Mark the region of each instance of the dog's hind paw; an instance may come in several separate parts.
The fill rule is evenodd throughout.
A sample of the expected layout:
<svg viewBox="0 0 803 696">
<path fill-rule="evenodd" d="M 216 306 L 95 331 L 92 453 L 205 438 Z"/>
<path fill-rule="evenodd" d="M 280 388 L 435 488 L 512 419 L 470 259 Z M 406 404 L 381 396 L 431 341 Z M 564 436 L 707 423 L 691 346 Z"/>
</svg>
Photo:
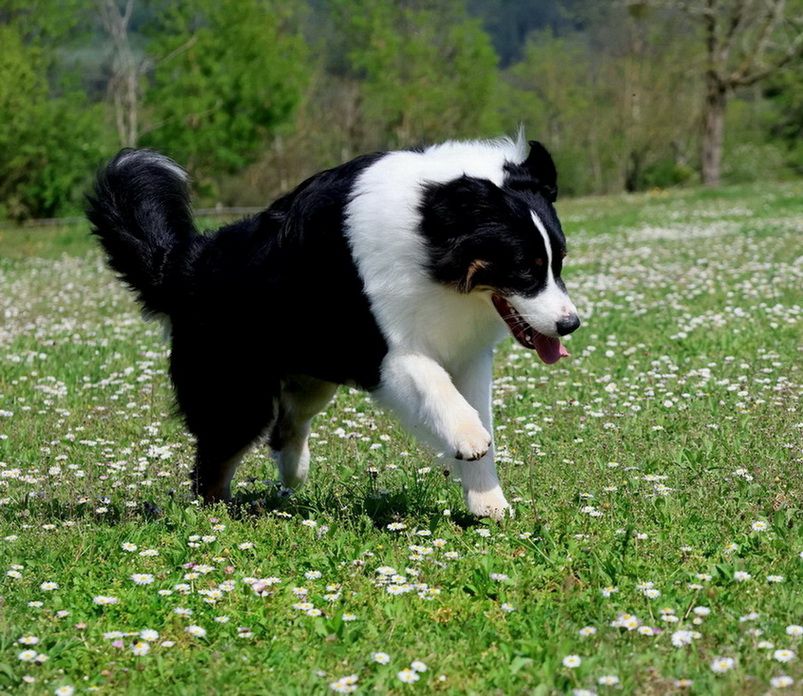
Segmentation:
<svg viewBox="0 0 803 696">
<path fill-rule="evenodd" d="M 472 514 L 478 517 L 485 517 L 500 521 L 507 517 L 511 518 L 515 516 L 514 512 L 508 503 L 500 488 L 485 492 L 473 491 L 466 492 L 466 503 L 469 510 Z"/>
</svg>

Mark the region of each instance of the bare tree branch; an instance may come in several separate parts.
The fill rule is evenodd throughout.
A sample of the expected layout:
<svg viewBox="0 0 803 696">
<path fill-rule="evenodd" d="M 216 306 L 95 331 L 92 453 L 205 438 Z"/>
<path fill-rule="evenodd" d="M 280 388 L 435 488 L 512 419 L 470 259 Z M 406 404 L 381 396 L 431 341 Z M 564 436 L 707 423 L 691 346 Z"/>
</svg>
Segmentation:
<svg viewBox="0 0 803 696">
<path fill-rule="evenodd" d="M 164 56 L 155 61 L 155 64 L 160 64 L 169 60 L 189 50 L 198 40 L 197 34 L 193 34 L 186 42 L 174 49 Z"/>
<path fill-rule="evenodd" d="M 742 63 L 726 80 L 729 87 L 735 86 L 750 78 L 750 74 L 757 62 L 761 61 L 766 50 L 768 41 L 784 10 L 785 0 L 777 0 L 769 4 L 762 23 L 757 33 L 752 48 L 746 50 Z"/>
<path fill-rule="evenodd" d="M 799 33 L 795 38 L 790 45 L 787 51 L 778 59 L 770 65 L 757 70 L 749 75 L 732 77 L 729 85 L 733 88 L 750 86 L 764 79 L 770 75 L 788 64 L 797 57 L 803 56 L 803 33 Z"/>
<path fill-rule="evenodd" d="M 727 30 L 719 52 L 719 61 L 721 66 L 726 66 L 728 61 L 735 37 L 744 24 L 751 11 L 755 0 L 745 0 L 735 5 L 734 5 Z"/>
</svg>

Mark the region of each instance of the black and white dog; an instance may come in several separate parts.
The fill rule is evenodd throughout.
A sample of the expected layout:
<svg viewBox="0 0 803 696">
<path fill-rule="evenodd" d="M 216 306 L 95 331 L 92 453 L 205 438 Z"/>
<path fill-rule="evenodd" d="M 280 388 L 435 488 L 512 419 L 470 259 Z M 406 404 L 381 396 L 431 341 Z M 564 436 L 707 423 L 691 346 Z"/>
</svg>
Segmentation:
<svg viewBox="0 0 803 696">
<path fill-rule="evenodd" d="M 494 464 L 491 413 L 492 358 L 495 345 L 509 332 L 549 364 L 568 354 L 558 338 L 575 330 L 581 322 L 560 278 L 566 243 L 553 205 L 557 194 L 555 165 L 541 143 L 518 141 L 449 142 L 422 150 L 370 154 L 313 176 L 259 214 L 206 235 L 198 234 L 192 221 L 186 172 L 168 158 L 149 150 L 124 150 L 101 171 L 88 206 L 88 217 L 107 254 L 110 265 L 135 292 L 147 313 L 168 319 L 172 338 L 170 373 L 181 412 L 197 441 L 194 489 L 208 501 L 228 499 L 231 479 L 244 453 L 262 436 L 268 436 L 285 487 L 298 488 L 308 476 L 310 420 L 327 405 L 339 384 L 367 389 L 378 403 L 392 410 L 410 431 L 445 454 L 450 468 L 461 481 L 469 510 L 479 516 L 503 517 L 509 510 Z"/>
</svg>

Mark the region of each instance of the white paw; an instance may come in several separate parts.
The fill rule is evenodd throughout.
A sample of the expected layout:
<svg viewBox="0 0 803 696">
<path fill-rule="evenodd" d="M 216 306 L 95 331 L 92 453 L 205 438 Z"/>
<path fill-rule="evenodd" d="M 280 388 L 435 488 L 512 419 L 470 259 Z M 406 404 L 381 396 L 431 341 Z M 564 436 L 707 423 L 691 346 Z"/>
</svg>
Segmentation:
<svg viewBox="0 0 803 696">
<path fill-rule="evenodd" d="M 478 517 L 488 517 L 495 520 L 500 521 L 506 517 L 514 518 L 514 511 L 510 506 L 501 490 L 497 488 L 489 491 L 467 491 L 465 496 L 468 509 L 474 515 Z"/>
<path fill-rule="evenodd" d="M 288 489 L 297 490 L 301 488 L 306 482 L 309 471 L 310 452 L 306 442 L 299 452 L 298 448 L 287 447 L 278 453 L 276 458 L 279 471 L 283 486 Z"/>
<path fill-rule="evenodd" d="M 490 450 L 492 442 L 491 437 L 476 415 L 462 423 L 457 429 L 454 435 L 454 458 L 467 461 L 474 461 L 483 457 Z"/>
</svg>

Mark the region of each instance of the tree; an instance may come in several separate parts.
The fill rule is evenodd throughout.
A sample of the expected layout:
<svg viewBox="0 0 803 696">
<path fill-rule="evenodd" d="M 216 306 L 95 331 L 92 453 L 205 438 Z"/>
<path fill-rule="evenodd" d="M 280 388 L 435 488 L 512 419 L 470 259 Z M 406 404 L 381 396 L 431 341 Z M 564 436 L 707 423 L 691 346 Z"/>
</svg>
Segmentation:
<svg viewBox="0 0 803 696">
<path fill-rule="evenodd" d="M 178 2 L 159 2 L 151 4 L 155 14 L 148 31 L 151 38 L 148 49 L 154 60 L 151 82 L 145 95 L 148 123 L 140 132 L 140 143 L 167 152 L 183 163 L 203 182 L 221 173 L 237 171 L 249 163 L 280 129 L 288 124 L 301 98 L 309 70 L 306 49 L 295 23 L 294 4 L 286 0 L 240 0 L 234 5 L 213 0 L 182 0 Z"/>
<path fill-rule="evenodd" d="M 463 0 L 411 0 L 404 2 L 393 0 L 333 0 L 332 5 L 339 44 L 334 51 L 346 57 L 340 73 L 359 83 L 360 107 L 363 116 L 376 133 L 372 147 L 405 146 L 451 137 L 470 136 L 496 130 L 490 100 L 495 83 L 497 58 L 489 38 L 478 20 L 469 18 Z"/>
<path fill-rule="evenodd" d="M 701 159 L 701 176 L 705 185 L 714 186 L 719 185 L 724 135 L 725 116 L 728 100 L 736 89 L 751 86 L 770 77 L 803 55 L 803 16 L 794 17 L 787 11 L 786 0 L 696 0 L 684 4 L 684 8 L 701 23 L 706 47 L 705 89 L 702 124 Z"/>
<path fill-rule="evenodd" d="M 19 219 L 37 216 L 52 216 L 77 209 L 92 172 L 104 153 L 107 136 L 103 123 L 102 108 L 89 102 L 85 93 L 73 86 L 67 74 L 54 68 L 56 63 L 54 45 L 57 40 L 64 46 L 80 16 L 71 4 L 64 7 L 54 3 L 3 2 L 0 6 L 0 151 L 0 214 Z"/>
<path fill-rule="evenodd" d="M 766 96 L 774 106 L 775 116 L 769 130 L 772 137 L 778 139 L 786 145 L 788 163 L 798 175 L 803 175 L 803 62 L 799 62 L 788 70 L 782 72 L 770 80 L 766 92 Z"/>
<path fill-rule="evenodd" d="M 594 13 L 583 30 L 557 36 L 549 30 L 530 34 L 521 60 L 504 71 L 504 92 L 496 98 L 508 120 L 523 119 L 529 135 L 544 140 L 553 151 L 561 174 L 561 190 L 576 194 L 618 192 L 680 183 L 693 173 L 685 162 L 686 154 L 693 149 L 697 82 L 690 79 L 682 60 L 690 39 L 671 17 L 661 12 L 633 13 L 631 9 L 619 6 L 591 7 Z"/>
<path fill-rule="evenodd" d="M 145 63 L 136 59 L 129 41 L 129 26 L 134 8 L 134 0 L 126 0 L 122 8 L 117 0 L 96 0 L 102 26 L 111 39 L 113 47 L 112 64 L 112 72 L 108 85 L 108 92 L 113 105 L 118 139 L 122 147 L 136 147 L 139 135 L 140 85 L 141 74 L 144 70 Z"/>
</svg>

